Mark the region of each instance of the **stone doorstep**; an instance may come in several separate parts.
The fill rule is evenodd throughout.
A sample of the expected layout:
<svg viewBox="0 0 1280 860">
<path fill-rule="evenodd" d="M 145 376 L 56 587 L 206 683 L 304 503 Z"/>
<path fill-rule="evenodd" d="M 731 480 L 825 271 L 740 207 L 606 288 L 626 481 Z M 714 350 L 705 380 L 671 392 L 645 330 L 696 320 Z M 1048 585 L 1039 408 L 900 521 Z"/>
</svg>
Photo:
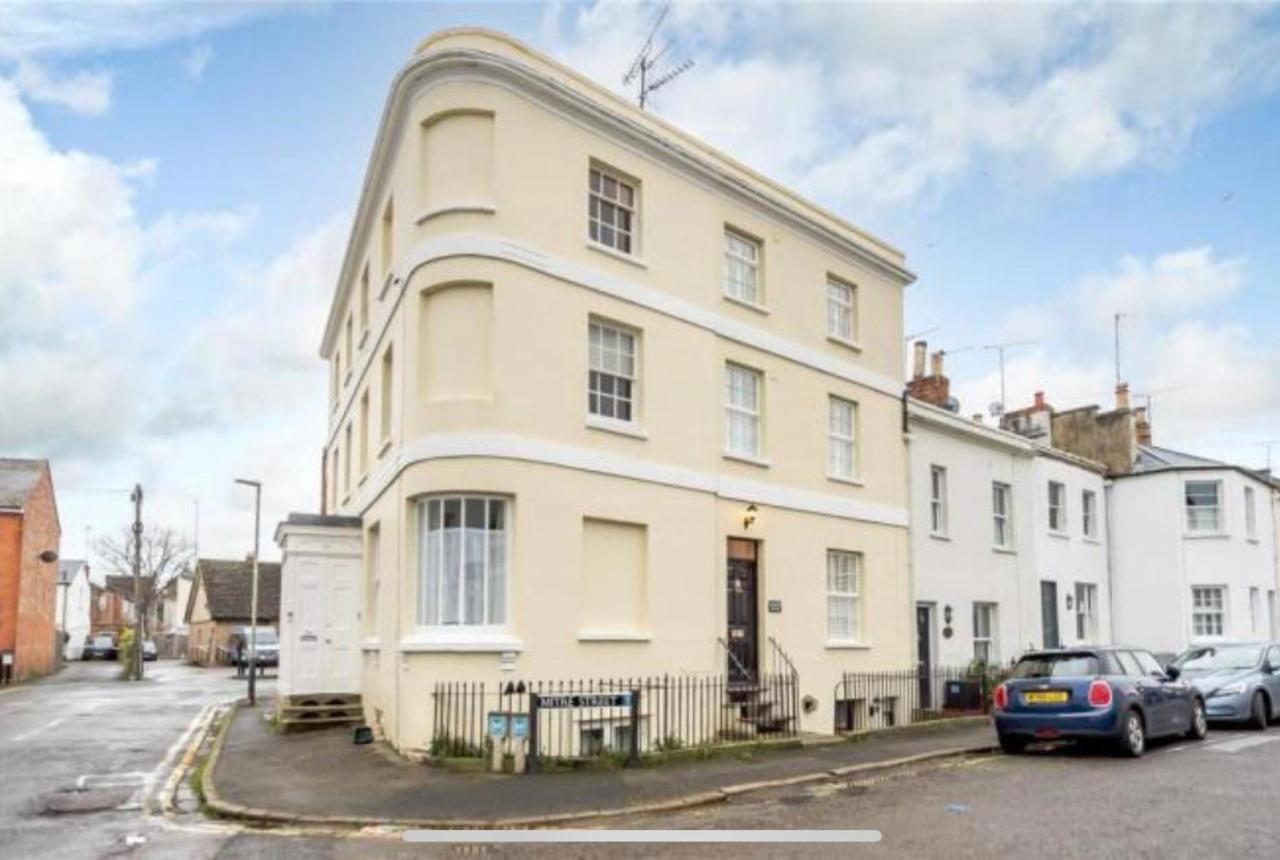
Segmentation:
<svg viewBox="0 0 1280 860">
<path fill-rule="evenodd" d="M 999 749 L 993 744 L 949 748 L 891 759 L 845 766 L 801 775 L 738 784 L 664 800 L 613 808 L 495 820 L 441 819 L 397 819 L 378 817 L 327 816 L 251 807 L 224 799 L 216 788 L 215 771 L 239 703 L 226 716 L 214 741 L 204 768 L 203 785 L 207 808 L 222 816 L 267 824 L 359 828 L 374 826 L 429 829 L 498 829 L 551 826 L 595 819 L 679 810 L 721 802 L 750 793 L 801 784 L 888 771 L 910 765 L 961 757 L 989 754 Z M 977 723 L 985 718 L 959 718 L 955 723 Z M 901 727 L 894 734 L 905 734 L 911 727 Z M 936 726 L 926 723 L 922 727 L 937 730 Z"/>
</svg>

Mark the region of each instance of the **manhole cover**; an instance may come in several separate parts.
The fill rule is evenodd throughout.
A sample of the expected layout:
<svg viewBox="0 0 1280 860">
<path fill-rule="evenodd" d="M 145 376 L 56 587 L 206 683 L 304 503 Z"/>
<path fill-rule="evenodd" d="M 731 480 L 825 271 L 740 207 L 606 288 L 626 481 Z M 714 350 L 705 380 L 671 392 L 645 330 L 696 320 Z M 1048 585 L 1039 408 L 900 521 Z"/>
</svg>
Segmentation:
<svg viewBox="0 0 1280 860">
<path fill-rule="evenodd" d="M 41 804 L 41 813 L 45 815 L 57 815 L 90 813 L 114 809 L 128 801 L 136 789 L 128 788 L 116 788 L 94 790 L 57 792 L 44 797 Z"/>
</svg>

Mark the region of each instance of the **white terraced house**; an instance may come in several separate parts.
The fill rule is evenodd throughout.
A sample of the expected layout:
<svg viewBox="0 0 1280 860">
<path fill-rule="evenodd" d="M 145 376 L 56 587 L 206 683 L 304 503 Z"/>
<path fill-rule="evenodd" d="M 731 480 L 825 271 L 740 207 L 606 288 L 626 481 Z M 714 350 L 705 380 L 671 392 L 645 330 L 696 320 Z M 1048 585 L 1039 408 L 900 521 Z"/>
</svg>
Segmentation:
<svg viewBox="0 0 1280 860">
<path fill-rule="evenodd" d="M 793 729 L 832 732 L 837 681 L 844 670 L 910 666 L 915 642 L 908 579 L 907 461 L 902 419 L 903 289 L 913 279 L 900 252 L 505 35 L 458 29 L 427 38 L 395 79 L 381 121 L 321 347 L 332 368 L 324 513 L 358 518 L 363 551 L 359 686 L 367 721 L 403 752 L 426 751 L 439 736 L 439 684 L 628 676 L 728 677 L 742 695 L 773 666 L 794 667 L 801 706 L 781 719 Z M 629 714 L 581 719 L 569 746 L 585 750 L 625 743 Z"/>
<path fill-rule="evenodd" d="M 913 511 L 912 566 L 917 623 L 917 661 L 922 667 L 1008 664 L 1030 648 L 1110 643 L 1110 604 L 1107 553 L 1107 520 L 1103 466 L 912 398 L 909 408 Z"/>
</svg>

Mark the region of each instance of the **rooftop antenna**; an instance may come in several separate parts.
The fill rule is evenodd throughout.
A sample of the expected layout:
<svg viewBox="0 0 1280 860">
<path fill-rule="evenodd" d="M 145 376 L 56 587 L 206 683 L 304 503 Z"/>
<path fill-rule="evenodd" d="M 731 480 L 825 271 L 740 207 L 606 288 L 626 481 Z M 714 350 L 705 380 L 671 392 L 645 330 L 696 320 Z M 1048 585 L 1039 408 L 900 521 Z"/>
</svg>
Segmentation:
<svg viewBox="0 0 1280 860">
<path fill-rule="evenodd" d="M 655 42 L 659 29 L 669 12 L 671 4 L 667 3 L 660 10 L 651 27 L 647 38 L 630 65 L 622 80 L 623 84 L 627 86 L 638 80 L 637 98 L 639 107 L 645 109 L 649 94 L 657 90 L 694 66 L 694 60 L 686 60 L 673 67 L 659 73 L 658 64 L 670 46 L 666 45 L 658 47 Z"/>
<path fill-rule="evenodd" d="M 1007 404 L 1006 393 L 1005 360 L 1005 350 L 1011 348 L 1034 345 L 1039 342 L 1034 340 L 1023 340 L 1021 341 L 1011 341 L 985 345 L 980 348 L 989 351 L 995 351 L 998 355 L 1000 379 L 1000 398 L 997 404 L 992 404 L 992 414 L 995 418 L 997 405 L 1001 416 L 1004 412 Z"/>
<path fill-rule="evenodd" d="M 1120 338 L 1121 336 L 1121 319 L 1126 315 L 1118 312 L 1114 314 L 1114 330 L 1115 374 L 1117 387 L 1122 383 L 1121 368 Z"/>
</svg>

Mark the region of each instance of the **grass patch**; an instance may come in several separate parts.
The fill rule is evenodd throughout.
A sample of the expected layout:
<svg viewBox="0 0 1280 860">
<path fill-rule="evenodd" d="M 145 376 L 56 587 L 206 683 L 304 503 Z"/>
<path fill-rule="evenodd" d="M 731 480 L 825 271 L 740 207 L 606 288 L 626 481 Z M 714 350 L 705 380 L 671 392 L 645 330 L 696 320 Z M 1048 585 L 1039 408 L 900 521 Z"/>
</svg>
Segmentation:
<svg viewBox="0 0 1280 860">
<path fill-rule="evenodd" d="M 207 798 L 204 786 L 204 779 L 208 763 L 207 755 L 193 766 L 189 778 L 189 783 L 198 800 L 201 810 L 205 810 L 207 803 Z"/>
</svg>

